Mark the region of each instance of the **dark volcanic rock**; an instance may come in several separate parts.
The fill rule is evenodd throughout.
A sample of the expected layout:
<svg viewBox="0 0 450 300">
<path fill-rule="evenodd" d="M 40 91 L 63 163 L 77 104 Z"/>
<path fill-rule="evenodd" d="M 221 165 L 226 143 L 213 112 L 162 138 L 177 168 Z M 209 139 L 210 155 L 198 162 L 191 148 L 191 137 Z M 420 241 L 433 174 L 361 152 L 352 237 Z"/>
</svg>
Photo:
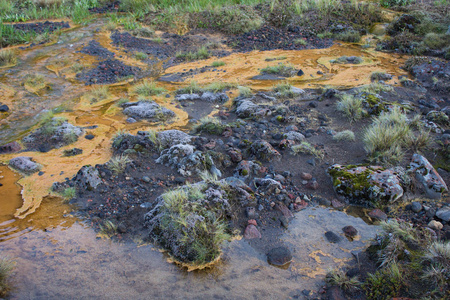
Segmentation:
<svg viewBox="0 0 450 300">
<path fill-rule="evenodd" d="M 274 248 L 269 251 L 267 255 L 268 263 L 277 266 L 282 266 L 287 264 L 291 262 L 292 258 L 292 255 L 289 249 L 283 246 L 281 247 Z"/>
<path fill-rule="evenodd" d="M 9 153 L 14 153 L 20 151 L 22 148 L 19 143 L 18 143 L 14 141 L 6 144 L 2 146 L 0 146 L 0 154 Z"/>
<path fill-rule="evenodd" d="M 0 105 L 0 112 L 8 112 L 9 111 L 9 107 L 7 105 L 3 104 L 4 105 Z"/>
<path fill-rule="evenodd" d="M 335 233 L 331 231 L 327 231 L 325 234 L 326 239 L 331 243 L 337 243 L 341 241 L 341 237 Z"/>
<path fill-rule="evenodd" d="M 78 80 L 85 81 L 86 85 L 97 84 L 110 84 L 119 81 L 119 79 L 124 78 L 130 76 L 135 76 L 140 70 L 140 68 L 128 66 L 122 63 L 121 61 L 113 59 L 107 59 L 107 60 L 100 62 L 98 66 L 85 72 L 80 73 L 76 76 Z"/>
<path fill-rule="evenodd" d="M 353 226 L 349 225 L 350 226 L 346 226 L 342 228 L 342 230 L 346 236 L 350 237 L 352 238 L 356 236 L 358 232 Z"/>
<path fill-rule="evenodd" d="M 110 58 L 116 55 L 112 52 L 101 46 L 100 43 L 94 40 L 91 40 L 88 44 L 88 45 L 82 48 L 79 52 L 95 56 L 98 56 L 102 58 Z"/>
</svg>

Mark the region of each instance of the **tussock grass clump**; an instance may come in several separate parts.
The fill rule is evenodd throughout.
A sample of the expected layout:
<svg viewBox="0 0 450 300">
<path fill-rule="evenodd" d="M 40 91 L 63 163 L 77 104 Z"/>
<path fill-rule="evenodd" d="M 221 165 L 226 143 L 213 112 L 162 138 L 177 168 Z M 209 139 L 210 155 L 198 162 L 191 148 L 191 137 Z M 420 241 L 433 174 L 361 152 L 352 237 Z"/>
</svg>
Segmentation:
<svg viewBox="0 0 450 300">
<path fill-rule="evenodd" d="M 366 151 L 368 154 L 370 159 L 376 162 L 387 164 L 395 164 L 399 162 L 403 159 L 404 152 L 402 148 L 405 144 L 411 133 L 411 131 L 408 120 L 405 114 L 401 112 L 400 108 L 396 107 L 390 112 L 382 112 L 379 117 L 375 118 L 370 126 L 365 131 L 363 139 Z"/>
<path fill-rule="evenodd" d="M 343 94 L 338 97 L 340 97 L 340 101 L 338 102 L 336 107 L 338 111 L 342 112 L 349 120 L 354 121 L 360 120 L 366 113 L 364 109 L 363 108 L 363 99 L 360 97 L 355 96 L 350 94 Z"/>
<path fill-rule="evenodd" d="M 161 87 L 157 87 L 156 83 L 154 81 L 150 81 L 146 79 L 141 83 L 136 85 L 132 88 L 132 92 L 138 95 L 143 97 L 147 97 L 161 94 L 165 92 L 166 91 L 165 89 Z"/>
<path fill-rule="evenodd" d="M 136 52 L 134 55 L 135 59 L 140 60 L 144 60 L 148 58 L 148 55 L 142 52 Z"/>
<path fill-rule="evenodd" d="M 252 30 L 258 29 L 263 23 L 263 19 L 254 11 L 252 7 L 248 6 L 228 6 L 214 9 L 210 11 L 210 18 L 212 26 L 216 28 L 225 33 L 232 34 L 239 34 L 248 32 Z"/>
<path fill-rule="evenodd" d="M 9 65 L 14 65 L 17 61 L 17 57 L 14 51 L 7 49 L 3 49 L 5 50 L 0 50 L 0 67 L 6 66 Z"/>
<path fill-rule="evenodd" d="M 339 141 L 355 141 L 355 135 L 353 131 L 349 130 L 344 130 L 344 131 L 336 133 L 333 137 L 333 141 L 334 140 L 341 142 Z"/>
<path fill-rule="evenodd" d="M 292 90 L 292 85 L 286 82 L 282 83 L 281 83 L 275 86 L 273 89 L 274 92 L 279 94 L 281 97 L 286 98 L 291 98 L 295 96 L 295 95 Z"/>
<path fill-rule="evenodd" d="M 36 90 L 39 90 L 45 88 L 47 85 L 45 81 L 45 77 L 41 74 L 30 74 L 25 77 L 24 85 L 32 88 Z"/>
<path fill-rule="evenodd" d="M 288 58 L 285 56 L 279 56 L 277 57 L 270 57 L 265 59 L 265 61 L 268 61 L 269 62 L 271 61 L 284 60 Z"/>
<path fill-rule="evenodd" d="M 358 279 L 357 277 L 350 278 L 341 270 L 336 269 L 331 271 L 326 275 L 326 281 L 329 286 L 337 286 L 341 288 L 342 290 L 347 291 L 352 291 L 360 289 L 361 285 L 361 283 Z"/>
<path fill-rule="evenodd" d="M 60 194 L 65 199 L 63 200 L 68 201 L 76 197 L 76 188 L 74 187 L 68 187 L 63 190 L 62 190 Z"/>
<path fill-rule="evenodd" d="M 111 159 L 108 163 L 108 168 L 112 171 L 117 175 L 123 173 L 128 163 L 132 162 L 132 160 L 126 155 L 119 155 L 121 156 L 116 156 Z"/>
<path fill-rule="evenodd" d="M 180 52 L 176 54 L 176 57 L 181 59 L 185 61 L 191 61 L 207 59 L 208 58 L 212 56 L 206 46 L 202 46 L 195 52 L 190 51 L 188 52 L 182 53 Z"/>
<path fill-rule="evenodd" d="M 215 93 L 225 91 L 223 90 L 233 89 L 237 87 L 238 86 L 237 83 L 223 82 L 214 82 L 204 87 L 204 89 L 202 90 Z"/>
<path fill-rule="evenodd" d="M 11 288 L 10 277 L 15 267 L 15 262 L 12 260 L 6 257 L 0 256 L 0 297 L 6 297 L 10 291 L 12 287 Z"/>
<path fill-rule="evenodd" d="M 196 81 L 191 81 L 188 86 L 185 87 L 177 90 L 176 93 L 179 94 L 187 94 L 202 93 L 203 91 L 203 90 L 198 84 Z"/>
<path fill-rule="evenodd" d="M 359 32 L 355 31 L 346 31 L 335 35 L 335 37 L 338 41 L 339 40 L 346 42 L 355 43 L 360 42 L 361 38 L 361 36 Z"/>
<path fill-rule="evenodd" d="M 227 65 L 226 64 L 226 63 L 222 61 L 215 61 L 210 65 L 215 68 L 219 67 Z"/>
<path fill-rule="evenodd" d="M 291 147 L 292 152 L 293 150 L 294 155 L 300 154 L 300 153 L 312 155 L 317 158 L 319 159 L 323 159 L 324 157 L 324 152 L 322 149 L 318 149 L 314 146 L 307 142 L 302 142 L 298 145 L 295 145 Z"/>
<path fill-rule="evenodd" d="M 253 94 L 251 88 L 244 86 L 238 86 L 239 94 L 240 97 L 243 97 L 248 98 L 252 96 Z"/>
<path fill-rule="evenodd" d="M 292 64 L 288 64 L 280 63 L 280 64 L 273 66 L 268 66 L 262 69 L 261 68 L 261 73 L 264 74 L 272 74 L 279 75 L 285 77 L 291 77 L 296 75 L 297 71 L 295 68 Z"/>
<path fill-rule="evenodd" d="M 336 59 L 330 60 L 330 63 L 343 64 L 360 64 L 364 61 L 363 60 L 361 57 L 357 57 L 351 56 L 350 57 L 346 56 L 342 56 Z"/>
<path fill-rule="evenodd" d="M 107 99 L 110 95 L 110 94 L 108 86 L 100 85 L 98 86 L 93 86 L 89 92 L 88 92 L 84 95 L 85 99 L 92 103 L 98 102 Z"/>
<path fill-rule="evenodd" d="M 381 92 L 391 92 L 394 90 L 392 86 L 378 82 L 374 82 L 372 83 L 367 85 L 361 86 L 358 90 L 360 91 L 359 92 L 371 94 L 377 94 Z"/>
<path fill-rule="evenodd" d="M 384 72 L 378 71 L 376 71 L 371 73 L 370 78 L 371 81 L 383 81 L 392 79 L 392 75 L 388 74 Z"/>
<path fill-rule="evenodd" d="M 194 131 L 197 132 L 205 132 L 210 134 L 221 135 L 227 126 L 218 120 L 219 119 L 209 117 L 205 117 L 201 119 L 200 118 L 199 124 L 194 127 Z"/>
<path fill-rule="evenodd" d="M 193 268 L 197 268 L 214 261 L 220 257 L 222 243 L 230 238 L 228 224 L 226 220 L 226 215 L 229 210 L 233 198 L 230 186 L 222 181 L 218 181 L 214 176 L 203 174 L 203 182 L 185 186 L 166 192 L 158 198 L 159 203 L 147 216 L 148 224 L 154 238 L 177 260 Z"/>
<path fill-rule="evenodd" d="M 109 220 L 106 220 L 99 224 L 99 235 L 102 236 L 109 238 L 111 238 L 117 234 L 118 232 L 118 225 L 113 222 Z"/>
</svg>

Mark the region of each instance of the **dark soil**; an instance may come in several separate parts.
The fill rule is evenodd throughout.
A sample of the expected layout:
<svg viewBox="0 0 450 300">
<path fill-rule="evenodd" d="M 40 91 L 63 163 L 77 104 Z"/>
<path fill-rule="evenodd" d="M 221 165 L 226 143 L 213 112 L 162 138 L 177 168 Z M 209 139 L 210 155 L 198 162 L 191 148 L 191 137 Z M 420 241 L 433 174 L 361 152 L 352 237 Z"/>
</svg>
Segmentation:
<svg viewBox="0 0 450 300">
<path fill-rule="evenodd" d="M 98 66 L 94 68 L 84 72 L 77 74 L 77 79 L 85 82 L 86 85 L 99 84 L 108 84 L 115 83 L 119 81 L 124 78 L 137 75 L 140 70 L 140 68 L 128 66 L 118 60 L 112 59 L 107 59 L 107 60 L 99 62 Z"/>
<path fill-rule="evenodd" d="M 61 29 L 71 28 L 68 22 L 60 21 L 62 22 L 56 22 L 44 21 L 46 22 L 28 23 L 19 23 L 11 25 L 15 30 L 19 30 L 25 32 L 34 32 L 40 34 L 46 32 L 51 32 Z"/>
<path fill-rule="evenodd" d="M 96 13 L 99 14 L 111 12 L 118 12 L 119 10 L 120 1 L 110 1 L 109 3 L 105 3 L 105 5 L 101 7 L 97 7 L 91 8 L 88 10 L 92 13 Z"/>
<path fill-rule="evenodd" d="M 331 46 L 333 42 L 332 39 L 321 39 L 307 32 L 302 31 L 300 27 L 277 28 L 269 25 L 265 25 L 260 28 L 241 35 L 228 37 L 226 44 L 228 45 L 237 51 L 246 52 L 256 50 L 272 50 L 276 49 L 289 50 L 296 50 L 322 48 L 326 48 Z M 300 40 L 301 39 L 307 44 L 300 43 L 296 40 Z"/>
<path fill-rule="evenodd" d="M 88 45 L 82 48 L 79 52 L 82 53 L 88 54 L 94 56 L 98 56 L 104 59 L 106 58 L 110 58 L 115 56 L 115 53 L 112 52 L 101 46 L 99 42 L 93 40 L 91 41 L 90 41 Z"/>
</svg>

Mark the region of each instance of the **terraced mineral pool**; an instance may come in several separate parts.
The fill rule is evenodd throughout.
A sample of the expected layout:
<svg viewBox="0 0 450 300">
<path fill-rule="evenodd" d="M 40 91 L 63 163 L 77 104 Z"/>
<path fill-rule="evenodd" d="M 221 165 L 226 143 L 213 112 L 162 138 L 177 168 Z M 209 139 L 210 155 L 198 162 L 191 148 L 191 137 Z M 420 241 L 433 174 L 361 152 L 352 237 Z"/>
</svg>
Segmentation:
<svg viewBox="0 0 450 300">
<path fill-rule="evenodd" d="M 91 89 L 74 79 L 73 62 L 79 60 L 88 69 L 96 60 L 91 56 L 77 52 L 93 38 L 127 64 L 145 69 L 151 67 L 129 57 L 124 51 L 112 46 L 107 33 L 98 30 L 105 22 L 101 19 L 88 25 L 64 31 L 54 43 L 21 50 L 17 47 L 18 65 L 0 70 L 0 94 L 3 103 L 10 107 L 11 111 L 0 116 L 0 145 L 19 139 L 31 131 L 40 118 L 51 110 L 78 126 L 98 126 L 85 131 L 96 136 L 91 142 L 82 137 L 73 144 L 44 153 L 24 152 L 17 154 L 0 155 L 0 163 L 6 163 L 15 156 L 29 156 L 42 165 L 44 174 L 35 174 L 22 178 L 4 166 L 0 166 L 2 187 L 0 187 L 0 251 L 17 260 L 17 270 L 13 278 L 16 286 L 12 296 L 18 299 L 46 299 L 77 298 L 146 299 L 156 297 L 189 298 L 287 298 L 300 294 L 303 289 L 317 290 L 327 269 L 340 265 L 352 258 L 351 251 L 363 249 L 367 241 L 374 236 L 377 228 L 344 213 L 321 208 L 309 208 L 298 213 L 281 240 L 293 251 L 294 259 L 287 269 L 280 269 L 267 264 L 265 253 L 257 253 L 245 240 L 235 240 L 227 245 L 223 262 L 211 269 L 189 273 L 168 262 L 165 255 L 153 249 L 152 245 L 125 244 L 99 239 L 89 226 L 72 215 L 71 208 L 49 192 L 51 185 L 75 174 L 84 165 L 105 163 L 111 158 L 110 145 L 112 136 L 121 129 L 134 133 L 138 130 L 180 128 L 187 126 L 189 118 L 186 112 L 176 107 L 173 98 L 155 97 L 157 103 L 174 111 L 177 116 L 172 123 L 154 124 L 143 122 L 128 125 L 116 102 L 125 95 L 130 85 L 127 81 L 110 86 L 111 96 L 97 103 L 90 103 L 83 95 Z M 220 59 L 227 64 L 222 67 L 226 72 L 207 72 L 194 75 L 185 81 L 195 80 L 201 85 L 217 81 L 245 84 L 256 90 L 270 88 L 278 82 L 251 80 L 264 67 L 278 62 L 265 62 L 266 58 L 281 57 L 305 72 L 304 76 L 285 79 L 293 85 L 302 88 L 316 88 L 326 86 L 348 88 L 369 83 L 371 71 L 384 71 L 394 75 L 407 75 L 400 67 L 406 58 L 402 56 L 377 52 L 357 45 L 338 44 L 326 49 L 294 51 L 255 51 L 247 53 L 235 53 Z M 345 225 L 353 225 L 361 233 L 359 240 L 351 242 L 344 239 L 339 244 L 332 244 L 324 240 L 324 233 L 329 230 L 339 233 Z M 210 65 L 216 58 L 169 67 L 164 73 L 173 73 Z M 37 90 L 23 84 L 28 74 L 41 74 L 45 82 L 44 88 Z M 344 56 L 363 56 L 364 62 L 359 65 L 330 64 L 330 60 Z M 63 151 L 74 147 L 82 149 L 84 153 L 70 158 L 62 156 Z M 187 83 L 158 83 L 170 93 Z M 398 80 L 389 82 L 395 85 Z"/>
</svg>

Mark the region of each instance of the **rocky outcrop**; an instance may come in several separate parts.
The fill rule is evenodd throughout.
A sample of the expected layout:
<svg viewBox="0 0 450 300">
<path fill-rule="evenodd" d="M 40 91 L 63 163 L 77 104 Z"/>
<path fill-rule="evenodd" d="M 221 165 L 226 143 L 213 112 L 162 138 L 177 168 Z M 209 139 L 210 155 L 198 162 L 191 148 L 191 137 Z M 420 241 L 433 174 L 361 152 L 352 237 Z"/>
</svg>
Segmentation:
<svg viewBox="0 0 450 300">
<path fill-rule="evenodd" d="M 161 146 L 165 148 L 173 146 L 177 144 L 188 144 L 192 142 L 193 137 L 181 131 L 177 130 L 168 130 L 164 131 L 158 132 L 157 136 Z"/>
<path fill-rule="evenodd" d="M 99 173 L 97 169 L 91 166 L 83 166 L 78 172 L 74 179 L 74 182 L 81 188 L 87 190 L 93 190 L 97 188 L 97 187 L 102 181 L 100 177 Z"/>
<path fill-rule="evenodd" d="M 430 198 L 437 199 L 441 198 L 442 192 L 448 192 L 448 188 L 446 184 L 442 178 L 433 167 L 426 158 L 418 154 L 414 154 L 411 162 L 409 166 L 409 170 L 415 173 L 416 178 L 423 186 L 427 194 Z"/>
<path fill-rule="evenodd" d="M 229 97 L 224 93 L 223 92 L 217 93 L 207 91 L 200 94 L 195 93 L 191 94 L 181 94 L 177 95 L 175 99 L 179 101 L 195 101 L 199 100 L 204 101 L 223 104 L 229 100 Z"/>
<path fill-rule="evenodd" d="M 404 192 L 401 183 L 400 179 L 397 174 L 393 169 L 388 169 L 378 166 L 343 166 L 336 164 L 327 169 L 328 174 L 332 177 L 333 187 L 336 193 L 345 197 L 352 203 L 357 204 L 361 204 L 367 206 L 374 206 L 378 203 L 388 203 L 393 202 L 402 197 Z"/>
</svg>

